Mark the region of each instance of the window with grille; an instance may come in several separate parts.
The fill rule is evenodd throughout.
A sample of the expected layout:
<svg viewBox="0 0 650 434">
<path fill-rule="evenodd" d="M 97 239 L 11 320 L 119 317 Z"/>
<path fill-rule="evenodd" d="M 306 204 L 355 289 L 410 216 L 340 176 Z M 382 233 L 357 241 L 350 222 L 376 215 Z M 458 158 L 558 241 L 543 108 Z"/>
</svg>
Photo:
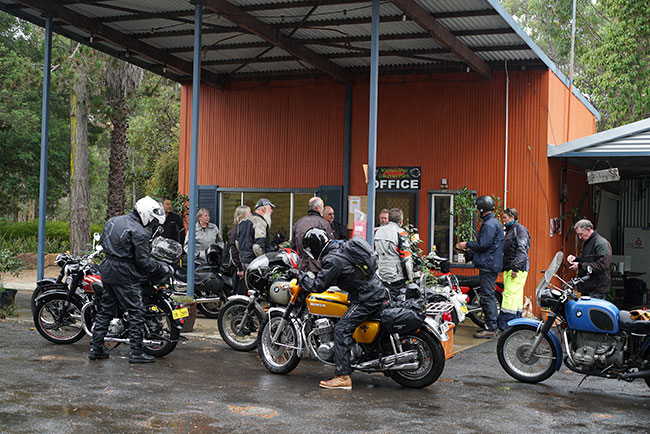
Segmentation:
<svg viewBox="0 0 650 434">
<path fill-rule="evenodd" d="M 458 255 L 454 248 L 455 244 L 461 241 L 468 241 L 459 239 L 454 233 L 457 222 L 454 213 L 454 196 L 457 191 L 450 191 L 445 190 L 430 192 L 430 202 L 431 206 L 430 213 L 430 223 L 429 250 L 432 251 L 435 245 L 436 255 L 447 258 L 453 263 L 460 263 Z"/>
</svg>

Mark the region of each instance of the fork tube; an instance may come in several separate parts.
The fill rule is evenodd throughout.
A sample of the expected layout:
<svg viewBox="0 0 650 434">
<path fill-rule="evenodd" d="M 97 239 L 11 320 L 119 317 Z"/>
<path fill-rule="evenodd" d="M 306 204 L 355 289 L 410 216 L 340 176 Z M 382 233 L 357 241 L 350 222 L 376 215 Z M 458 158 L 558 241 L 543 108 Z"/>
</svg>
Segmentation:
<svg viewBox="0 0 650 434">
<path fill-rule="evenodd" d="M 272 337 L 271 340 L 272 343 L 276 343 L 286 323 L 289 318 L 293 305 L 294 304 L 289 304 L 282 317 L 279 325 Z M 269 321 L 270 323 L 270 319 L 269 317 Z"/>
<path fill-rule="evenodd" d="M 535 352 L 542 340 L 544 336 L 548 333 L 554 322 L 556 317 L 554 313 L 550 312 L 547 319 L 544 323 L 534 340 L 531 346 L 525 356 L 526 362 L 530 359 Z"/>
</svg>

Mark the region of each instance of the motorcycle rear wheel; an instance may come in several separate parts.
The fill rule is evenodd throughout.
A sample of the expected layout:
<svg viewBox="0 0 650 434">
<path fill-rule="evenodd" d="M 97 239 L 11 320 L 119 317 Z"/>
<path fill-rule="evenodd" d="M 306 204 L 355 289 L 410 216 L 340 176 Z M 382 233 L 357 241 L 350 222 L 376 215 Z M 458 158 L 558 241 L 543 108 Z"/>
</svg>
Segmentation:
<svg viewBox="0 0 650 434">
<path fill-rule="evenodd" d="M 414 371 L 392 371 L 391 378 L 399 384 L 406 387 L 415 388 L 424 388 L 435 382 L 443 372 L 445 363 L 445 355 L 444 350 L 440 342 L 429 333 L 420 330 L 419 332 L 401 337 L 402 348 L 406 351 L 412 349 L 416 350 L 418 354 L 418 360 L 420 367 Z"/>
<path fill-rule="evenodd" d="M 525 354 L 531 346 L 537 334 L 536 328 L 530 325 L 518 325 L 508 328 L 500 337 L 497 344 L 497 355 L 502 368 L 512 377 L 522 382 L 529 383 L 537 383 L 546 380 L 554 374 L 558 355 L 557 350 L 548 335 L 544 335 L 536 351 L 528 361 L 525 360 Z"/>
<path fill-rule="evenodd" d="M 151 344 L 144 344 L 144 352 L 155 357 L 162 357 L 172 352 L 177 345 L 180 335 L 180 330 L 175 327 L 171 314 L 164 303 L 153 302 L 155 303 L 145 303 L 145 322 L 144 339 L 163 342 L 159 345 Z"/>
<path fill-rule="evenodd" d="M 56 344 L 72 344 L 82 339 L 85 334 L 81 312 L 82 306 L 82 301 L 76 298 L 72 298 L 66 308 L 66 294 L 54 293 L 44 296 L 34 307 L 33 318 L 35 327 L 39 333 L 47 340 Z"/>
<path fill-rule="evenodd" d="M 480 306 L 480 293 L 479 295 L 480 288 L 471 288 L 470 290 L 468 308 L 474 308 L 478 307 L 478 311 L 470 312 L 466 316 L 479 327 L 485 329 L 485 321 L 484 314 Z M 503 297 L 502 293 L 495 289 L 496 304 L 497 310 L 497 319 L 500 312 L 502 303 Z"/>
<path fill-rule="evenodd" d="M 279 314 L 273 316 L 269 316 L 263 321 L 258 338 L 258 353 L 264 366 L 271 372 L 275 374 L 287 374 L 296 368 L 300 361 L 296 348 L 298 341 L 298 331 L 290 321 L 286 322 L 282 331 L 276 343 L 272 343 L 271 339 L 280 324 L 282 318 Z"/>
<path fill-rule="evenodd" d="M 250 351 L 256 348 L 258 333 L 260 326 L 263 321 L 263 317 L 257 309 L 253 309 L 251 313 L 246 315 L 248 303 L 242 300 L 230 300 L 221 309 L 218 316 L 218 329 L 223 340 L 232 348 L 238 351 Z"/>
<path fill-rule="evenodd" d="M 208 297 L 217 296 L 218 300 L 214 302 L 210 303 L 198 303 L 197 306 L 198 311 L 208 318 L 215 319 L 219 318 L 219 312 L 223 307 L 227 299 L 226 295 L 223 290 L 216 293 L 210 293 L 207 295 Z"/>
</svg>

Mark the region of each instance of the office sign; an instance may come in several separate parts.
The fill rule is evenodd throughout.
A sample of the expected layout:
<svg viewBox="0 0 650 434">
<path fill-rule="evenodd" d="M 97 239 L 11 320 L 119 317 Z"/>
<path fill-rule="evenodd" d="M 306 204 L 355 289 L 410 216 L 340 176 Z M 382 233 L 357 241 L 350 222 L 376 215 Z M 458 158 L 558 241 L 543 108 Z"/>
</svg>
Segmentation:
<svg viewBox="0 0 650 434">
<path fill-rule="evenodd" d="M 406 166 L 404 167 L 377 167 L 375 179 L 375 188 L 379 190 L 419 190 L 421 183 L 421 167 Z"/>
</svg>

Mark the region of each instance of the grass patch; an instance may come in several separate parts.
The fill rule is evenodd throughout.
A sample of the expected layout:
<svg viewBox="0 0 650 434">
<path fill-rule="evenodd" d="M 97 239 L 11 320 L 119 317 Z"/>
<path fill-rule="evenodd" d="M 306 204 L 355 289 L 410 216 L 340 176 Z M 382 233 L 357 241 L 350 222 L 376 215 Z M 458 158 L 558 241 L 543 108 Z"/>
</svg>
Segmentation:
<svg viewBox="0 0 650 434">
<path fill-rule="evenodd" d="M 0 250 L 8 250 L 14 253 L 36 253 L 38 249 L 38 221 L 20 222 L 16 222 L 0 219 Z M 69 251 L 70 247 L 69 239 L 70 235 L 69 222 L 65 221 L 47 221 L 46 228 L 45 253 L 55 253 Z M 95 232 L 101 233 L 103 226 L 100 224 L 93 224 L 91 227 L 91 234 Z"/>
</svg>

